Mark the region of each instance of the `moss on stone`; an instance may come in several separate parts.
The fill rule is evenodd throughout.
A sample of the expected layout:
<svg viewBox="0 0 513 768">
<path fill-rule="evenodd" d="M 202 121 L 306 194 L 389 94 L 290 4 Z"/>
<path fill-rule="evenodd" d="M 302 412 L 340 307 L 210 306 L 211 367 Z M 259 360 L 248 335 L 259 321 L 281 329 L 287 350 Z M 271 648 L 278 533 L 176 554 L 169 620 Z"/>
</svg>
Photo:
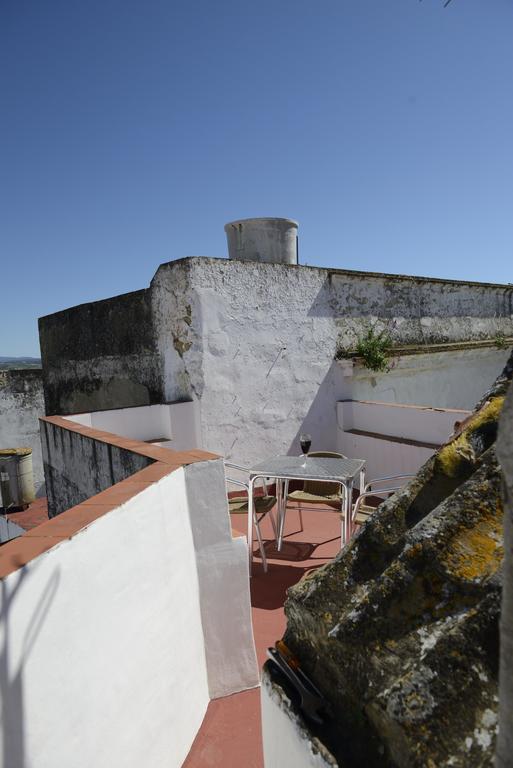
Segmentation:
<svg viewBox="0 0 513 768">
<path fill-rule="evenodd" d="M 488 578 L 497 572 L 501 565 L 504 553 L 503 542 L 503 510 L 501 500 L 497 498 L 495 515 L 485 508 L 481 512 L 478 523 L 472 527 L 462 530 L 447 544 L 443 558 L 449 572 L 456 577 L 465 581 L 477 581 Z"/>
<path fill-rule="evenodd" d="M 175 349 L 181 357 L 191 348 L 192 342 L 181 339 L 177 336 L 173 336 L 173 345 Z"/>
<path fill-rule="evenodd" d="M 436 458 L 436 468 L 447 476 L 453 478 L 465 473 L 469 463 L 474 463 L 475 455 L 471 440 L 472 435 L 490 425 L 497 424 L 504 401 L 504 396 L 500 395 L 491 399 L 469 420 L 460 434 L 441 449 Z"/>
</svg>

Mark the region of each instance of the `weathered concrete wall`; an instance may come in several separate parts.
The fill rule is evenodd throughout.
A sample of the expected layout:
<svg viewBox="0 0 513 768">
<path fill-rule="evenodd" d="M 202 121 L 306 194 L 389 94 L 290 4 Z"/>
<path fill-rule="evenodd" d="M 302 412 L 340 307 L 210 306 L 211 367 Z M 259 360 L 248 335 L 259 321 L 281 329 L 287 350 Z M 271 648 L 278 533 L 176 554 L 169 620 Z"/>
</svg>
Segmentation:
<svg viewBox="0 0 513 768">
<path fill-rule="evenodd" d="M 43 380 L 41 370 L 33 369 L 29 370 L 16 370 L 0 371 L 0 448 L 21 447 L 31 447 L 35 490 L 38 496 L 44 495 L 44 476 L 38 418 L 44 414 Z"/>
<path fill-rule="evenodd" d="M 52 517 L 78 504 L 121 481 L 152 463 L 151 459 L 141 455 L 72 431 L 66 430 L 44 421 L 41 424 L 41 436 L 48 503 L 48 514 Z"/>
<path fill-rule="evenodd" d="M 334 448 L 336 443 L 335 402 L 345 398 L 386 400 L 439 407 L 468 408 L 500 371 L 506 352 L 495 349 L 419 357 L 377 377 L 358 370 L 350 387 L 334 357 L 337 348 L 351 349 L 370 326 L 388 324 L 395 343 L 405 345 L 480 340 L 513 335 L 512 287 L 332 270 L 280 264 L 265 264 L 204 258 L 188 258 L 162 265 L 154 276 L 149 291 L 70 310 L 40 321 L 48 410 L 57 413 L 145 404 L 138 398 L 147 396 L 152 403 L 194 399 L 200 401 L 203 446 L 246 463 L 270 453 L 299 451 L 298 435 L 303 427 L 312 433 L 315 447 Z M 101 354 L 96 351 L 94 334 L 80 334 L 82 314 L 91 328 L 105 314 L 107 305 L 118 320 L 120 339 L 134 332 L 136 339 L 126 351 L 113 335 L 103 338 Z M 124 304 L 136 301 L 144 303 L 143 322 L 138 324 Z M 62 333 L 69 347 L 47 342 Z M 70 345 L 82 350 L 78 361 Z M 143 324 L 145 343 L 137 339 Z"/>
<path fill-rule="evenodd" d="M 513 334 L 512 289 L 507 287 L 323 270 L 323 269 L 193 258 L 179 264 L 162 265 L 153 281 L 154 305 L 160 309 L 155 318 L 160 348 L 169 352 L 163 371 L 166 400 L 185 396 L 200 397 L 204 446 L 247 463 L 270 452 L 299 451 L 297 438 L 302 426 L 312 433 L 315 445 L 333 449 L 336 438 L 334 411 L 336 400 L 344 398 L 347 384 L 333 359 L 338 345 L 353 349 L 356 341 L 378 317 L 393 324 L 394 341 L 399 344 L 412 344 L 467 341 L 494 337 L 499 330 L 507 336 Z M 441 382 L 434 388 L 445 395 L 441 402 L 417 403 L 445 407 L 470 407 L 473 388 Z M 505 354 L 493 352 L 493 365 L 476 384 L 482 390 L 500 371 Z M 464 402 L 457 402 L 457 389 L 464 390 Z M 361 399 L 362 388 L 351 396 Z M 167 297 L 173 295 L 172 312 Z M 430 389 L 426 380 L 423 395 Z"/>
<path fill-rule="evenodd" d="M 143 290 L 101 301 L 82 305 L 41 318 L 39 323 L 45 393 L 46 413 L 52 415 L 157 403 L 162 401 L 149 291 Z"/>
<path fill-rule="evenodd" d="M 391 358 L 392 366 L 387 373 L 377 373 L 370 371 L 358 362 L 353 369 L 353 379 L 349 382 L 352 398 L 362 400 L 373 400 L 416 405 L 427 405 L 432 407 L 472 409 L 482 393 L 489 388 L 506 363 L 510 350 L 491 346 L 487 348 L 465 349 L 445 352 L 398 356 Z"/>
</svg>

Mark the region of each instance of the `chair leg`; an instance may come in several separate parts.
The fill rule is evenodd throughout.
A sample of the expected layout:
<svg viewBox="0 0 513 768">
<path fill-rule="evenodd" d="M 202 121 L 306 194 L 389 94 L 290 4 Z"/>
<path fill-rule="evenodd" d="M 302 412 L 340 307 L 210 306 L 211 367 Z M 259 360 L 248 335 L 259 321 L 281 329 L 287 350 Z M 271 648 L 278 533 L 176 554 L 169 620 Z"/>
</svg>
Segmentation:
<svg viewBox="0 0 513 768">
<path fill-rule="evenodd" d="M 279 518 L 277 547 L 278 551 L 281 551 L 283 536 L 286 512 L 288 491 L 289 484 L 288 480 L 285 480 L 282 488 L 280 484 L 279 505 L 279 509 L 280 511 Z"/>
<path fill-rule="evenodd" d="M 286 499 L 282 499 L 282 508 L 280 516 L 279 527 L 278 539 L 277 546 L 278 551 L 281 551 L 282 545 L 284 527 L 286 511 Z"/>
<path fill-rule="evenodd" d="M 267 560 L 264 549 L 263 542 L 260 530 L 259 521 L 256 514 L 254 516 L 254 523 L 258 542 L 262 560 L 263 569 L 265 574 L 267 571 Z"/>
<path fill-rule="evenodd" d="M 299 502 L 298 511 L 299 522 L 300 528 L 300 532 L 303 532 L 304 530 L 303 522 L 302 509 L 301 502 Z"/>
<path fill-rule="evenodd" d="M 277 541 L 278 535 L 276 523 L 274 519 L 274 517 L 271 509 L 268 514 L 269 514 L 270 519 L 273 530 L 274 536 L 275 541 Z"/>
</svg>

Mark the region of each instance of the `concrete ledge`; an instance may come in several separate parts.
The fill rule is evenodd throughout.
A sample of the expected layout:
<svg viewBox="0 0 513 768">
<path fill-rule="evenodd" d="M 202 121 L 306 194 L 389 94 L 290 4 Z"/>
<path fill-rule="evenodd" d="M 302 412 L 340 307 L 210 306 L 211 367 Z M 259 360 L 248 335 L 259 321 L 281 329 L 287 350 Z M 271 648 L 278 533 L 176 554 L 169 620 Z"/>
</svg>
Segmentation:
<svg viewBox="0 0 513 768">
<path fill-rule="evenodd" d="M 472 349 L 491 348 L 499 349 L 504 348 L 513 347 L 513 337 L 505 337 L 499 348 L 495 339 L 489 339 L 454 342 L 447 342 L 416 345 L 408 345 L 393 347 L 388 352 L 390 358 L 401 356 L 428 354 Z M 356 350 L 351 350 L 340 355 L 336 359 L 341 362 L 352 358 L 355 362 L 359 362 L 364 359 L 357 354 Z"/>
</svg>

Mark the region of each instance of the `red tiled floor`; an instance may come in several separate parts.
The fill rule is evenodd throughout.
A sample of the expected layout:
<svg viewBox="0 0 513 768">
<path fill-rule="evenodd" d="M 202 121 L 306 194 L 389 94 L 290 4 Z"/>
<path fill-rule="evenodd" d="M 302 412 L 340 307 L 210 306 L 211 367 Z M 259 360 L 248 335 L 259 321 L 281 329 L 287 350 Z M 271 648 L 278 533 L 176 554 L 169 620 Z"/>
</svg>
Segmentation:
<svg viewBox="0 0 513 768">
<path fill-rule="evenodd" d="M 44 522 L 48 520 L 48 510 L 46 497 L 42 497 L 37 499 L 29 505 L 27 509 L 17 512 L 6 512 L 5 517 L 17 524 L 22 528 L 27 531 L 32 529 Z"/>
<path fill-rule="evenodd" d="M 287 588 L 293 585 L 307 572 L 325 563 L 337 553 L 340 547 L 340 528 L 339 515 L 326 508 L 303 512 L 304 531 L 300 530 L 298 511 L 289 507 L 286 520 L 285 535 L 282 550 L 279 554 L 272 541 L 272 529 L 270 523 L 264 520 L 261 532 L 270 539 L 266 545 L 269 567 L 267 574 L 263 573 L 258 553 L 255 554 L 251 591 L 253 626 L 258 662 L 261 668 L 266 658 L 266 650 L 282 637 L 285 629 L 285 619 L 283 608 Z M 256 689 L 210 702 L 204 721 L 183 768 L 263 768 L 260 711 L 260 691 Z M 246 515 L 232 515 L 231 520 L 233 531 L 246 532 Z"/>
</svg>

